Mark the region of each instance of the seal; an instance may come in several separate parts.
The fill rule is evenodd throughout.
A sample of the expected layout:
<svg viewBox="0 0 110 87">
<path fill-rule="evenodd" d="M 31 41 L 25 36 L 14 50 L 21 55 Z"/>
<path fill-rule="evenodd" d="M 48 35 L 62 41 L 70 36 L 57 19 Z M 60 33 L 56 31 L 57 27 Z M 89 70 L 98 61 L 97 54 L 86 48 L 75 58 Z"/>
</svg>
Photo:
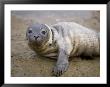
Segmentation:
<svg viewBox="0 0 110 87">
<path fill-rule="evenodd" d="M 91 29 L 85 27 L 81 25 L 74 22 L 60 22 L 56 24 L 50 26 L 46 24 L 40 24 L 40 23 L 29 26 L 26 32 L 26 35 L 28 42 L 29 47 L 39 55 L 42 56 L 46 57 L 53 58 L 57 59 L 57 62 L 53 70 L 53 74 L 56 76 L 59 76 L 63 74 L 68 69 L 69 65 L 69 57 L 80 56 L 91 56 L 89 57 L 95 56 L 99 56 L 100 54 L 100 34 L 97 32 Z"/>
</svg>

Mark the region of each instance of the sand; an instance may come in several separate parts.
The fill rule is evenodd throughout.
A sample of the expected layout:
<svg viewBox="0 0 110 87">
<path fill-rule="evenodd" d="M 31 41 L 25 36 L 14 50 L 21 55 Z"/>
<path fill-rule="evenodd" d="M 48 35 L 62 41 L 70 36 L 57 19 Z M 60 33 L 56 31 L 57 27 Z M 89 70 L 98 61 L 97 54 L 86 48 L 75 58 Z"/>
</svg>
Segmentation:
<svg viewBox="0 0 110 87">
<path fill-rule="evenodd" d="M 100 30 L 100 12 L 96 11 L 57 11 L 29 11 L 25 12 L 21 11 L 12 11 L 11 16 L 11 76 L 14 77 L 53 77 L 52 72 L 51 72 L 56 62 L 57 61 L 52 59 L 46 58 L 42 58 L 37 56 L 35 52 L 34 52 L 28 47 L 25 35 L 26 35 L 26 30 L 28 26 L 32 23 L 40 22 L 41 23 L 46 23 L 50 25 L 58 22 L 65 21 L 73 21 L 83 25 L 89 28 L 91 28 L 97 31 L 98 33 Z M 100 57 L 93 57 L 92 59 L 88 59 L 79 57 L 74 57 L 70 60 L 70 64 L 68 70 L 60 77 L 96 77 L 100 76 Z"/>
</svg>

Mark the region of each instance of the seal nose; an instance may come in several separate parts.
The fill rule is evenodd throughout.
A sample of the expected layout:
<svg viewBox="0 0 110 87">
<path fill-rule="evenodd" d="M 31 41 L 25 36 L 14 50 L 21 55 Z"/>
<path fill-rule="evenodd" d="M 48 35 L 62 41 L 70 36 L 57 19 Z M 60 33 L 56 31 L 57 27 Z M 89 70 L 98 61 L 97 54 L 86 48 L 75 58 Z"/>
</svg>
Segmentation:
<svg viewBox="0 0 110 87">
<path fill-rule="evenodd" d="M 34 37 L 36 41 L 39 37 L 40 36 L 34 36 Z"/>
</svg>

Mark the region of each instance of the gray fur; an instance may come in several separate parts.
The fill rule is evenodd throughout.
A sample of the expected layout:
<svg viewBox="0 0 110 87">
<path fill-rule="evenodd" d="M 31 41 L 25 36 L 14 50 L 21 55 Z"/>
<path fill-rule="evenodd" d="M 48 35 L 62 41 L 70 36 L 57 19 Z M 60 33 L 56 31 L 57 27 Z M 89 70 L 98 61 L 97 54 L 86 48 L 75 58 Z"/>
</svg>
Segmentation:
<svg viewBox="0 0 110 87">
<path fill-rule="evenodd" d="M 50 26 L 43 24 L 37 24 L 29 27 L 32 29 L 33 33 L 31 35 L 28 33 L 29 29 L 27 30 L 27 34 L 26 34 L 28 39 L 28 43 L 31 49 L 33 50 L 38 54 L 46 57 L 55 58 L 57 59 L 57 62 L 53 70 L 54 75 L 59 76 L 63 74 L 68 68 L 69 65 L 68 58 L 72 56 L 82 56 L 80 55 L 89 56 L 95 56 L 100 55 L 100 34 L 92 30 L 82 26 L 76 23 L 72 22 L 60 22 L 51 26 Z M 41 27 L 44 26 L 43 29 L 48 31 L 46 35 L 44 36 L 42 36 L 42 34 L 38 34 L 42 31 Z M 34 35 L 41 35 L 42 38 L 38 41 L 37 42 L 35 38 L 34 39 Z M 41 44 L 38 44 L 39 43 Z"/>
<path fill-rule="evenodd" d="M 28 27 L 26 34 L 26 36 L 30 43 L 31 43 L 31 42 L 36 44 L 39 45 L 44 44 L 48 41 L 49 37 L 49 33 L 48 35 L 49 31 L 48 28 L 43 24 L 38 24 L 34 25 L 36 24 L 33 25 Z M 43 33 L 42 34 L 42 32 L 43 32 Z M 44 33 L 46 34 L 43 34 Z M 45 40 L 44 41 L 44 39 L 45 39 Z"/>
</svg>

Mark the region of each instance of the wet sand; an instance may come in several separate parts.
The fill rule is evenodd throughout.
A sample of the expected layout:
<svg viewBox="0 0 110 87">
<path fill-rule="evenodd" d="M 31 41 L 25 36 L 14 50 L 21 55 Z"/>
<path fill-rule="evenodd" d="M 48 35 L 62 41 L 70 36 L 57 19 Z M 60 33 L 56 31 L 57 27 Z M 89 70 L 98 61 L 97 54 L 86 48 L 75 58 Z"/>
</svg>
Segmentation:
<svg viewBox="0 0 110 87">
<path fill-rule="evenodd" d="M 24 11 L 26 12 L 20 11 L 12 11 L 11 14 L 11 76 L 16 77 L 51 77 L 52 75 L 52 73 L 51 72 L 56 62 L 56 60 L 45 58 L 38 57 L 28 46 L 26 40 L 25 35 L 27 27 L 32 23 L 40 22 L 41 23 L 45 23 L 50 25 L 58 22 L 65 21 L 73 21 L 83 25 L 89 28 L 91 28 L 97 31 L 98 33 L 100 30 L 100 13 L 97 11 Z M 88 59 L 79 57 L 75 57 L 71 59 L 70 63 L 69 68 L 62 76 L 63 77 L 95 77 L 100 76 L 100 59 L 99 57 L 95 57 L 91 59 Z"/>
</svg>

